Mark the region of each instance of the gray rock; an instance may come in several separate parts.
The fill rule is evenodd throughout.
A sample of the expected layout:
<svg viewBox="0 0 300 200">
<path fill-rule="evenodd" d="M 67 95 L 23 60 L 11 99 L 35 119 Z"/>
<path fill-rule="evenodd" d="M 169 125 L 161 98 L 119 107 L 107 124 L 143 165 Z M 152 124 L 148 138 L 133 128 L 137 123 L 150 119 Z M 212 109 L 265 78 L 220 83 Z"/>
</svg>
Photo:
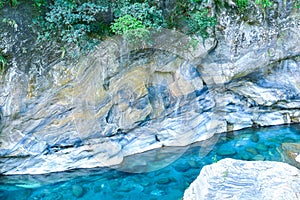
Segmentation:
<svg viewBox="0 0 300 200">
<path fill-rule="evenodd" d="M 189 164 L 187 163 L 182 163 L 178 164 L 174 167 L 176 171 L 181 172 L 186 172 L 187 171 L 191 168 Z"/>
<path fill-rule="evenodd" d="M 281 155 L 283 160 L 294 166 L 298 168 L 300 168 L 300 144 L 298 143 L 282 143 L 281 147 L 283 152 L 282 153 Z"/>
<path fill-rule="evenodd" d="M 264 161 L 265 159 L 266 158 L 262 155 L 258 154 L 257 156 L 256 154 L 253 158 L 252 156 L 252 160 L 257 161 Z"/>
<path fill-rule="evenodd" d="M 296 168 L 285 163 L 266 161 L 243 161 L 231 159 L 224 159 L 214 164 L 206 166 L 201 170 L 200 174 L 194 182 L 185 191 L 183 199 L 186 200 L 200 200 L 207 199 L 211 200 L 218 199 L 237 199 L 241 200 L 264 199 L 268 200 L 277 199 L 279 200 L 288 199 L 292 200 L 299 199 L 300 185 L 300 171 Z"/>
<path fill-rule="evenodd" d="M 280 1 L 277 3 L 283 6 L 276 6 L 272 7 L 270 12 L 281 13 L 285 13 L 280 16 L 276 15 L 272 15 L 270 18 L 272 22 L 266 25 L 264 15 L 256 4 L 251 1 L 249 10 L 243 15 L 228 14 L 228 10 L 224 9 L 217 15 L 220 27 L 220 30 L 216 31 L 217 38 L 222 38 L 218 44 L 218 48 L 213 52 L 214 56 L 206 59 L 202 65 L 206 83 L 211 84 L 215 83 L 218 84 L 224 83 L 236 78 L 240 78 L 252 73 L 262 67 L 270 64 L 275 60 L 285 59 L 288 55 L 295 56 L 299 54 L 300 48 L 297 43 L 291 44 L 300 37 L 298 30 L 296 16 L 297 16 L 296 12 L 291 12 L 291 7 L 284 6 L 284 2 Z M 288 16 L 292 18 L 288 20 L 286 17 Z M 275 36 L 279 33 L 279 37 Z M 284 18 L 287 20 L 282 20 Z"/>
<path fill-rule="evenodd" d="M 236 151 L 234 147 L 229 144 L 226 143 L 226 144 L 221 145 L 218 149 L 216 153 L 218 154 L 216 155 L 223 156 L 228 156 L 236 154 Z"/>
<path fill-rule="evenodd" d="M 263 152 L 265 152 L 269 149 L 268 148 L 265 144 L 261 143 L 260 143 L 255 146 L 258 151 Z"/>
<path fill-rule="evenodd" d="M 72 192 L 75 197 L 79 198 L 83 196 L 84 194 L 84 189 L 79 185 L 73 185 L 72 188 Z"/>
<path fill-rule="evenodd" d="M 243 160 L 250 160 L 251 156 L 250 155 L 246 153 L 247 154 L 243 154 L 242 157 Z"/>
<path fill-rule="evenodd" d="M 167 177 L 163 177 L 161 178 L 156 181 L 158 184 L 163 184 L 161 185 L 172 183 L 170 182 L 174 182 L 177 180 Z"/>
<path fill-rule="evenodd" d="M 244 150 L 252 154 L 253 155 L 257 155 L 258 153 L 256 149 L 252 147 L 248 147 L 250 148 L 247 148 Z"/>
<path fill-rule="evenodd" d="M 252 134 L 250 138 L 251 140 L 251 141 L 255 142 L 255 143 L 259 141 L 259 137 L 258 134 L 254 134 L 256 133 Z"/>
<path fill-rule="evenodd" d="M 191 168 L 197 168 L 201 165 L 196 161 L 191 159 L 191 160 L 188 161 L 188 165 L 189 164 Z"/>
</svg>

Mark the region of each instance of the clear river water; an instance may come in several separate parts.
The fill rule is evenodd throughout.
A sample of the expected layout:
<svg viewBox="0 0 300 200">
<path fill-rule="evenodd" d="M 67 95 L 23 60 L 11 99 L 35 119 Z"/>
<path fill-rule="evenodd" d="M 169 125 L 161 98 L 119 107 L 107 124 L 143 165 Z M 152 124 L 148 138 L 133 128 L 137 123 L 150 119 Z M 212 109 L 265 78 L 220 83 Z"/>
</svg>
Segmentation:
<svg viewBox="0 0 300 200">
<path fill-rule="evenodd" d="M 158 200 L 180 200 L 183 196 L 184 191 L 189 185 L 199 174 L 202 167 L 227 157 L 245 160 L 261 160 L 282 161 L 281 150 L 281 144 L 285 142 L 300 143 L 300 124 L 258 128 L 251 128 L 219 135 L 214 137 L 208 141 L 196 143 L 188 147 L 183 147 L 163 148 L 147 152 L 127 158 L 121 166 L 116 166 L 117 169 L 106 168 L 88 169 L 81 169 L 65 172 L 54 173 L 43 175 L 26 175 L 0 176 L 0 199 L 17 200 L 29 199 L 56 200 L 69 200 L 73 199 L 92 200 Z"/>
</svg>

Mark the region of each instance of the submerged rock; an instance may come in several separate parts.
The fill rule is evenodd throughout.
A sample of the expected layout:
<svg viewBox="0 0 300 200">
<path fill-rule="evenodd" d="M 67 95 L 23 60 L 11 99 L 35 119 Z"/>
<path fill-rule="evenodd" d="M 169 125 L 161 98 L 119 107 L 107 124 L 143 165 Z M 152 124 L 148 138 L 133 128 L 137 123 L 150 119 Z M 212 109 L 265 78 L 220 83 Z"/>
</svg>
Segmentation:
<svg viewBox="0 0 300 200">
<path fill-rule="evenodd" d="M 257 161 L 264 161 L 265 159 L 266 158 L 262 155 L 258 154 L 259 155 L 255 155 L 252 159 L 252 160 Z"/>
<path fill-rule="evenodd" d="M 286 162 L 300 169 L 300 144 L 298 143 L 282 143 L 281 147 L 283 152 L 282 153 L 282 159 Z"/>
<path fill-rule="evenodd" d="M 176 182 L 176 179 L 175 178 L 163 177 L 161 178 L 159 178 L 156 182 L 159 184 L 168 184 L 172 182 Z"/>
<path fill-rule="evenodd" d="M 258 151 L 262 152 L 266 152 L 268 150 L 268 146 L 264 145 L 266 144 L 260 143 L 255 146 Z"/>
<path fill-rule="evenodd" d="M 216 155 L 223 156 L 228 156 L 233 155 L 237 153 L 234 147 L 234 145 L 233 147 L 230 143 L 226 143 L 222 145 L 221 145 L 218 149 L 216 153 L 218 154 Z"/>
<path fill-rule="evenodd" d="M 179 172 L 185 172 L 189 170 L 191 168 L 189 164 L 187 163 L 180 163 L 182 164 L 178 164 L 175 166 L 175 170 Z"/>
<path fill-rule="evenodd" d="M 84 194 L 84 189 L 79 185 L 73 185 L 72 188 L 72 192 L 75 197 L 79 198 L 83 196 Z"/>
<path fill-rule="evenodd" d="M 258 134 L 254 133 L 256 134 L 252 134 L 250 138 L 251 140 L 252 141 L 256 143 L 259 141 L 259 138 Z"/>
<path fill-rule="evenodd" d="M 256 149 L 252 147 L 249 147 L 245 149 L 245 151 L 250 153 L 254 155 L 257 155 L 258 153 Z"/>
<path fill-rule="evenodd" d="M 205 166 L 201 171 L 200 174 L 194 182 L 185 191 L 183 199 L 186 200 L 203 200 L 232 199 L 246 200 L 255 199 L 261 199 L 270 200 L 274 199 L 278 200 L 291 199 L 299 199 L 300 185 L 300 170 L 285 163 L 268 161 L 245 161 L 230 159 L 224 159 L 212 165 Z"/>
</svg>

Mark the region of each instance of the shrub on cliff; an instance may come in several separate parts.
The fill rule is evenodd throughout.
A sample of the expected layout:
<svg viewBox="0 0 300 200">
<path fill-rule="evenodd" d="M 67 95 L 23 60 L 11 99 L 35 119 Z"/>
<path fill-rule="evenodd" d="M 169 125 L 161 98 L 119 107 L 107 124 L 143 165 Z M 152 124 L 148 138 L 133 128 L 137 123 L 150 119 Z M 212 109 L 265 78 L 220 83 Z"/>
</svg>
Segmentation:
<svg viewBox="0 0 300 200">
<path fill-rule="evenodd" d="M 4 56 L 0 53 L 0 75 L 4 73 L 6 65 L 7 65 L 7 62 Z"/>
<path fill-rule="evenodd" d="M 132 43 L 146 42 L 149 39 L 150 33 L 149 29 L 156 30 L 160 29 L 163 25 L 164 18 L 162 14 L 162 10 L 159 9 L 155 6 L 150 6 L 148 2 L 140 3 L 134 3 L 132 4 L 127 1 L 121 3 L 114 6 L 114 17 L 116 18 L 110 26 L 113 33 L 126 36 L 124 37 Z"/>
<path fill-rule="evenodd" d="M 216 18 L 214 17 L 210 17 L 208 16 L 209 12 L 207 8 L 203 8 L 201 9 L 196 11 L 190 14 L 188 22 L 190 29 L 190 34 L 198 35 L 202 37 L 203 39 L 204 40 L 210 37 L 214 27 L 216 23 Z"/>
<path fill-rule="evenodd" d="M 81 4 L 75 1 L 71 0 L 56 0 L 53 4 L 48 7 L 49 11 L 39 20 L 39 24 L 43 30 L 39 34 L 39 39 L 42 40 L 51 39 L 55 38 L 58 42 L 65 43 L 74 43 L 84 49 L 88 49 L 90 44 L 94 42 L 88 35 L 93 33 L 94 29 L 94 23 L 97 22 L 96 15 L 102 12 L 106 12 L 108 8 L 105 6 L 90 2 L 83 3 Z"/>
<path fill-rule="evenodd" d="M 153 5 L 150 5 L 150 3 L 146 1 L 141 3 L 138 2 L 134 3 L 130 3 L 129 1 L 119 2 L 121 3 L 114 5 L 113 10 L 113 11 L 115 18 L 119 18 L 124 16 L 126 15 L 130 15 L 138 20 L 139 20 L 148 28 L 159 28 L 163 25 L 164 17 L 162 14 L 162 10 L 160 10 L 157 6 Z"/>
<path fill-rule="evenodd" d="M 141 41 L 143 42 L 149 38 L 150 34 L 150 32 L 146 27 L 141 20 L 138 20 L 138 19 L 127 14 L 127 15 L 121 17 L 115 20 L 113 24 L 111 25 L 111 29 L 113 33 L 121 35 L 124 35 L 127 40 L 132 43 L 138 43 L 136 42 Z"/>
<path fill-rule="evenodd" d="M 161 27 L 176 29 L 187 34 L 194 34 L 199 35 L 205 39 L 211 36 L 214 30 L 215 20 L 213 13 L 209 8 L 205 7 L 206 1 L 202 0 L 176 0 L 174 5 L 169 8 L 165 7 L 165 1 L 135 0 L 116 0 L 112 1 L 106 0 L 31 0 L 30 3 L 35 7 L 39 17 L 34 21 L 38 26 L 37 31 L 38 37 L 38 41 L 48 40 L 55 41 L 63 47 L 67 46 L 70 44 L 75 44 L 83 50 L 89 50 L 103 35 L 112 33 L 123 35 L 132 42 L 138 42 L 147 40 L 151 30 L 160 30 Z M 29 2 L 24 0 L 5 0 L 0 2 L 0 6 L 6 5 L 15 6 Z"/>
</svg>

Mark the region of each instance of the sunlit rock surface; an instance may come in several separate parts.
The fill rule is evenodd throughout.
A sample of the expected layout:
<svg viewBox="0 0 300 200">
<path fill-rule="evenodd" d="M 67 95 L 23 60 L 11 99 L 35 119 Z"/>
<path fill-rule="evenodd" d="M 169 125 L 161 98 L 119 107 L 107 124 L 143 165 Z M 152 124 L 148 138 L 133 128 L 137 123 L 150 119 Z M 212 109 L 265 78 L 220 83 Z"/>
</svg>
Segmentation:
<svg viewBox="0 0 300 200">
<path fill-rule="evenodd" d="M 246 200 L 255 199 L 263 199 L 270 200 L 274 199 L 283 200 L 291 200 L 300 199 L 300 171 L 296 168 L 285 163 L 269 161 L 245 161 L 230 159 L 223 159 L 211 165 L 205 166 L 201 171 L 198 177 L 189 187 L 185 192 L 183 199 L 186 200 L 203 200 L 232 199 Z"/>
<path fill-rule="evenodd" d="M 78 168 L 87 168 L 120 164 L 125 156 L 164 146 L 184 146 L 194 142 L 207 139 L 215 133 L 225 132 L 226 128 L 225 121 L 211 120 L 216 117 L 211 110 L 214 104 L 196 66 L 175 54 L 187 40 L 183 38 L 182 42 L 173 48 L 174 54 L 160 50 L 160 46 L 155 50 L 127 53 L 129 48 L 125 47 L 125 55 L 123 55 L 121 43 L 119 39 L 106 41 L 87 57 L 83 58 L 74 66 L 65 66 L 63 62 L 55 65 L 42 77 L 28 77 L 17 68 L 10 68 L 4 79 L 0 97 L 2 108 L 2 133 L 0 137 L 1 147 L 1 172 L 6 174 L 21 173 L 31 173 L 36 174 Z M 214 48 L 214 43 L 207 43 L 205 47 L 200 45 L 196 55 L 193 50 L 189 55 L 196 58 L 205 56 L 210 48 Z M 170 30 L 159 37 L 169 36 Z M 186 55 L 186 51 L 182 51 L 182 56 Z M 179 39 L 183 34 L 178 34 Z"/>
<path fill-rule="evenodd" d="M 249 1 L 250 8 L 240 14 L 236 13 L 236 10 L 221 9 L 220 13 L 217 17 L 219 22 L 217 26 L 216 36 L 218 40 L 218 47 L 212 52 L 211 56 L 207 57 L 202 65 L 202 73 L 205 74 L 205 82 L 211 84 L 215 83 L 218 84 L 230 81 L 234 79 L 243 77 L 255 71 L 282 60 L 293 59 L 298 56 L 300 52 L 299 39 L 300 35 L 299 28 L 299 8 L 295 8 L 294 1 L 274 1 L 272 7 L 267 9 L 265 13 L 262 8 L 253 1 Z"/>
<path fill-rule="evenodd" d="M 226 13 L 222 9 L 216 32 L 216 39 L 207 39 L 204 44 L 202 40 L 194 50 L 189 44 L 190 37 L 172 30 L 164 30 L 154 35 L 152 45 L 131 46 L 119 38 L 111 38 L 104 41 L 90 54 L 81 58 L 77 63 L 69 64 L 62 59 L 61 50 L 57 51 L 49 44 L 49 52 L 42 58 L 35 57 L 36 52 L 20 58 L 18 53 L 11 54 L 19 58 L 10 62 L 10 68 L 0 82 L 0 174 L 44 173 L 79 168 L 89 168 L 101 166 L 110 166 L 121 163 L 125 156 L 165 146 L 182 146 L 207 139 L 218 133 L 254 126 L 265 126 L 300 122 L 300 83 L 299 79 L 300 71 L 299 47 L 300 47 L 299 11 L 290 4 L 284 5 L 284 1 L 279 1 L 271 10 L 276 13 L 263 18 L 263 11 L 252 2 L 253 10 L 243 17 L 232 8 Z M 22 32 L 8 29 L 0 35 L 4 42 L 1 46 L 6 52 L 18 47 L 16 40 L 22 40 Z M 20 30 L 27 25 L 16 20 Z M 14 17 L 13 12 L 4 11 L 8 17 Z M 24 61 L 25 68 L 20 61 L 27 58 L 33 62 Z M 51 59 L 46 59 L 52 50 Z M 59 58 L 53 61 L 53 56 Z"/>
</svg>

